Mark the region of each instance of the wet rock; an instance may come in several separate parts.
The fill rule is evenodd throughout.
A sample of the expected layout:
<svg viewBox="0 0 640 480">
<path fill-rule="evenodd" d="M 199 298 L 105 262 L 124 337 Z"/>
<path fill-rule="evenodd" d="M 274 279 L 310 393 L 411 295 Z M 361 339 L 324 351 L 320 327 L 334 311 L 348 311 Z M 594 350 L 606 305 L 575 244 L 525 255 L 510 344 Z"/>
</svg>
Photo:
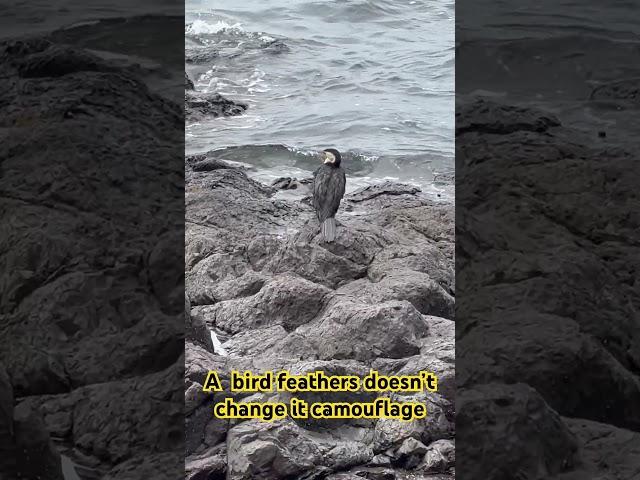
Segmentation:
<svg viewBox="0 0 640 480">
<path fill-rule="evenodd" d="M 231 116 L 243 114 L 249 107 L 245 104 L 229 100 L 219 94 L 196 93 L 188 90 L 185 93 L 185 113 L 187 121 L 197 121 L 209 118 L 214 118 L 222 116 Z"/>
<path fill-rule="evenodd" d="M 472 389 L 458 391 L 456 427 L 458 435 L 466 439 L 460 446 L 459 457 L 466 458 L 456 473 L 467 478 L 507 479 L 516 476 L 532 477 L 539 476 L 548 477 L 569 469 L 579 461 L 577 440 L 556 412 L 551 409 L 536 391 L 524 384 L 507 385 L 495 383 L 476 386 Z M 523 445 L 523 448 L 504 449 L 504 445 Z"/>
<path fill-rule="evenodd" d="M 219 56 L 219 52 L 211 47 L 202 47 L 204 48 L 192 49 L 185 49 L 185 62 L 189 64 L 201 65 L 202 64 L 208 64 L 216 60 Z"/>
</svg>

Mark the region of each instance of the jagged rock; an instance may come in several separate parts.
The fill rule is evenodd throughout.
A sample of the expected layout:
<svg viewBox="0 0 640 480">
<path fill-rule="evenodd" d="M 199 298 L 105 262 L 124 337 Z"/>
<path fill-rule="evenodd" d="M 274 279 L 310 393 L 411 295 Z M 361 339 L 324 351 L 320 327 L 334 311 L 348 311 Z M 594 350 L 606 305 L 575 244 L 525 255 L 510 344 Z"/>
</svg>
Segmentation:
<svg viewBox="0 0 640 480">
<path fill-rule="evenodd" d="M 206 350 L 215 354 L 210 332 L 201 316 L 195 315 L 191 315 L 191 305 L 187 296 L 185 294 L 185 320 L 186 324 L 185 339 L 193 342 L 201 346 Z"/>
<path fill-rule="evenodd" d="M 226 98 L 219 94 L 211 94 L 199 92 L 197 93 L 189 90 L 185 90 L 185 112 L 187 121 L 197 121 L 208 117 L 213 118 L 224 116 L 230 116 L 239 115 L 245 112 L 248 107 L 246 104 L 235 102 Z"/>
<path fill-rule="evenodd" d="M 197 64 L 195 65 L 210 63 L 217 59 L 219 55 L 218 51 L 210 47 L 202 47 L 204 48 L 192 49 L 185 49 L 185 62 L 191 64 Z"/>
<path fill-rule="evenodd" d="M 376 423 L 374 437 L 374 452 L 379 453 L 393 447 L 397 447 L 408 438 L 412 438 L 427 444 L 439 439 L 450 438 L 454 435 L 455 431 L 453 408 L 452 404 L 436 393 L 421 392 L 413 394 L 391 394 L 390 399 L 400 402 L 404 401 L 423 402 L 427 408 L 427 418 L 408 422 L 392 419 L 381 419 Z"/>
<path fill-rule="evenodd" d="M 434 442 L 429 445 L 420 464 L 417 466 L 417 470 L 426 473 L 443 473 L 447 472 L 455 466 L 455 446 L 454 441 L 443 439 Z"/>
<path fill-rule="evenodd" d="M 223 480 L 226 478 L 227 464 L 226 444 L 222 444 L 197 454 L 193 454 L 185 458 L 185 480 Z"/>
<path fill-rule="evenodd" d="M 457 355 L 470 365 L 464 372 L 458 372 L 458 385 L 470 386 L 476 383 L 489 383 L 494 381 L 527 383 L 541 393 L 550 407 L 556 409 L 560 414 L 607 422 L 633 429 L 640 425 L 640 382 L 632 373 L 623 368 L 603 346 L 591 336 L 583 334 L 575 322 L 558 316 L 527 311 L 516 311 L 510 315 L 501 315 L 499 319 L 489 316 L 456 344 Z M 492 349 L 477 355 L 477 343 L 484 344 L 491 342 Z M 580 381 L 585 370 L 589 372 L 588 380 Z M 510 358 L 509 363 L 499 362 L 499 358 Z"/>
<path fill-rule="evenodd" d="M 376 254 L 368 268 L 367 275 L 372 282 L 378 282 L 390 273 L 397 271 L 412 271 L 424 273 L 437 282 L 450 294 L 455 293 L 455 272 L 452 265 L 451 258 L 447 258 L 444 252 L 434 243 L 421 242 L 417 244 L 409 245 L 394 244 L 386 247 Z"/>
<path fill-rule="evenodd" d="M 327 288 L 313 283 L 291 274 L 283 274 L 274 277 L 266 283 L 258 293 L 252 296 L 234 300 L 223 301 L 203 311 L 207 323 L 230 333 L 234 333 L 264 326 L 282 325 L 288 332 L 312 320 L 320 311 L 329 292 Z"/>
<path fill-rule="evenodd" d="M 426 446 L 421 442 L 412 437 L 410 437 L 405 439 L 395 453 L 395 456 L 400 463 L 407 469 L 413 469 L 419 464 L 423 456 L 428 450 Z"/>
<path fill-rule="evenodd" d="M 264 356 L 266 351 L 270 350 L 287 337 L 288 333 L 286 329 L 280 324 L 275 325 L 262 328 L 253 329 L 246 332 L 241 332 L 233 336 L 223 344 L 223 348 L 227 351 L 229 355 L 240 356 Z"/>
<path fill-rule="evenodd" d="M 185 89 L 188 90 L 195 90 L 195 87 L 193 82 L 190 78 L 186 72 L 185 73 Z"/>
<path fill-rule="evenodd" d="M 402 358 L 419 353 L 418 339 L 427 334 L 428 328 L 422 317 L 409 302 L 390 301 L 373 306 L 344 300 L 339 300 L 328 306 L 325 312 L 316 320 L 300 327 L 294 332 L 298 335 L 304 337 L 313 345 L 319 359 L 352 359 L 367 363 L 379 357 Z M 386 332 L 384 336 L 379 335 L 382 331 Z"/>
<path fill-rule="evenodd" d="M 268 423 L 255 420 L 250 420 L 233 427 L 229 432 L 227 437 L 228 467 L 227 479 L 232 480 L 240 480 L 281 478 L 297 476 L 317 469 L 328 473 L 333 469 L 345 469 L 352 466 L 368 462 L 373 455 L 370 449 L 362 443 L 337 440 L 326 434 L 311 434 L 289 420 Z"/>
<path fill-rule="evenodd" d="M 391 300 L 406 300 L 412 303 L 417 310 L 424 314 L 433 315 L 452 319 L 454 315 L 454 298 L 426 274 L 413 271 L 403 270 L 388 273 L 377 282 L 372 282 L 367 279 L 362 279 L 352 282 L 337 290 L 338 294 L 348 295 L 370 303 L 379 303 Z"/>
<path fill-rule="evenodd" d="M 506 479 L 517 477 L 547 477 L 563 472 L 579 462 L 578 445 L 575 437 L 563 422 L 559 415 L 549 407 L 537 392 L 525 384 L 508 385 L 493 383 L 475 386 L 471 389 L 463 389 L 457 392 L 458 411 L 456 419 L 457 435 L 466 440 L 459 445 L 458 457 L 466 459 L 457 470 L 458 475 L 465 478 Z M 517 445 L 520 447 L 505 449 L 503 445 Z"/>
</svg>

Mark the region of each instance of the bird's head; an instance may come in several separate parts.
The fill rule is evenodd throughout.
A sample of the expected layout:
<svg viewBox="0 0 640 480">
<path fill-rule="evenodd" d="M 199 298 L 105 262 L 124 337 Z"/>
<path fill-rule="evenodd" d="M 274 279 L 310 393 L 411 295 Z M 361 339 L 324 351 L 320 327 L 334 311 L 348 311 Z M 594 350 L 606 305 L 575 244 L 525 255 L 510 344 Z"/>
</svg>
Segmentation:
<svg viewBox="0 0 640 480">
<path fill-rule="evenodd" d="M 339 167 L 341 163 L 341 156 L 339 151 L 330 147 L 329 149 L 325 149 L 322 153 L 323 163 L 336 167 Z"/>
</svg>

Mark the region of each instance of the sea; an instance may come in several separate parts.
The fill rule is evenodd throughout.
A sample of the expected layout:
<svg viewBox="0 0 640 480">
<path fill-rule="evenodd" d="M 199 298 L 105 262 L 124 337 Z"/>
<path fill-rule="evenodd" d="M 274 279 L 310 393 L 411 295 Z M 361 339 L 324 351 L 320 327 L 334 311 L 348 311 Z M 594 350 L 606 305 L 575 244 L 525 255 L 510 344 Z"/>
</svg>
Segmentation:
<svg viewBox="0 0 640 480">
<path fill-rule="evenodd" d="M 387 180 L 415 184 L 435 199 L 453 200 L 455 73 L 455 5 L 453 0 L 246 0 L 188 0 L 186 4 L 185 31 L 186 69 L 199 91 L 217 93 L 250 106 L 245 114 L 236 117 L 214 118 L 186 125 L 187 153 L 213 152 L 220 158 L 248 164 L 256 178 L 267 183 L 284 176 L 308 178 L 319 165 L 317 153 L 331 146 L 341 151 L 348 178 L 348 190 Z"/>
</svg>

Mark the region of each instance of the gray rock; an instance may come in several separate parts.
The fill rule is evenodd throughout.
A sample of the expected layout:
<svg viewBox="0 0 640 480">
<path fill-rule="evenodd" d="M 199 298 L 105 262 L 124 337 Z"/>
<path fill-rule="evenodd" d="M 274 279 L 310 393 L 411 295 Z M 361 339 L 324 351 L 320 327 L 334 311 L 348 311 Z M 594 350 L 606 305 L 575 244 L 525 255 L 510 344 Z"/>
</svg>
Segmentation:
<svg viewBox="0 0 640 480">
<path fill-rule="evenodd" d="M 185 334 L 185 339 L 193 342 L 201 346 L 206 350 L 215 354 L 210 332 L 201 316 L 191 314 L 191 305 L 187 296 L 185 294 L 185 321 L 186 325 Z"/>
<path fill-rule="evenodd" d="M 311 434 L 289 420 L 269 423 L 251 420 L 233 427 L 229 432 L 227 441 L 228 461 L 228 470 L 227 479 L 232 480 L 283 478 L 297 476 L 317 470 L 328 473 L 333 469 L 341 470 L 356 465 L 368 462 L 373 455 L 370 449 L 364 444 L 336 439 L 327 434 Z"/>
<path fill-rule="evenodd" d="M 325 312 L 316 320 L 298 328 L 295 333 L 305 337 L 313 345 L 320 359 L 352 359 L 368 363 L 379 357 L 402 358 L 419 353 L 418 339 L 427 334 L 428 327 L 417 310 L 408 302 L 391 301 L 371 306 L 366 304 L 343 300 L 338 300 L 328 306 Z"/>
<path fill-rule="evenodd" d="M 225 444 L 221 444 L 217 446 L 206 450 L 200 453 L 191 455 L 186 457 L 184 462 L 185 466 L 185 480 L 192 480 L 221 479 L 225 478 L 227 467 L 227 453 Z"/>
<path fill-rule="evenodd" d="M 412 394 L 391 394 L 390 398 L 394 401 L 400 402 L 407 401 L 420 402 L 425 404 L 427 408 L 427 418 L 410 422 L 405 422 L 394 419 L 379 419 L 375 427 L 373 450 L 377 453 L 383 452 L 392 447 L 397 448 L 410 437 L 427 445 L 436 440 L 453 438 L 455 432 L 454 413 L 453 405 L 448 401 L 436 393 L 421 392 Z"/>
<path fill-rule="evenodd" d="M 551 128 L 560 126 L 559 120 L 553 115 L 546 112 L 530 108 L 499 104 L 483 99 L 479 99 L 470 104 L 465 104 L 456 111 L 456 133 L 461 134 L 471 132 L 477 132 L 504 135 L 519 131 L 544 132 Z"/>
<path fill-rule="evenodd" d="M 492 383 L 458 391 L 457 398 L 458 409 L 456 419 L 457 435 L 466 440 L 459 445 L 458 457 L 466 459 L 457 470 L 458 475 L 470 478 L 507 479 L 515 476 L 534 477 L 539 476 L 548 477 L 563 472 L 579 462 L 578 442 L 557 413 L 550 408 L 536 391 L 524 384 L 507 385 Z M 526 448 L 504 448 L 504 445 L 521 445 Z"/>
<path fill-rule="evenodd" d="M 281 324 L 285 330 L 290 331 L 312 320 L 320 311 L 329 292 L 327 288 L 313 283 L 291 274 L 283 274 L 274 277 L 265 284 L 259 292 L 252 296 L 234 300 L 223 301 L 207 309 L 204 315 L 208 324 L 231 333 L 236 333 L 250 329 Z"/>
<path fill-rule="evenodd" d="M 417 470 L 426 473 L 444 473 L 450 471 L 455 465 L 455 446 L 454 441 L 443 439 L 431 443 L 427 449 L 421 462 L 417 467 Z"/>
<path fill-rule="evenodd" d="M 190 78 L 186 72 L 185 73 L 185 90 L 195 90 L 195 87 L 193 82 Z"/>
<path fill-rule="evenodd" d="M 391 300 L 406 300 L 412 303 L 417 310 L 424 314 L 433 315 L 446 318 L 453 318 L 455 302 L 454 298 L 437 283 L 426 274 L 413 271 L 403 270 L 388 273 L 377 282 L 372 282 L 367 279 L 357 280 L 346 285 L 337 290 L 337 294 L 344 294 L 371 303 L 379 303 Z"/>
</svg>

